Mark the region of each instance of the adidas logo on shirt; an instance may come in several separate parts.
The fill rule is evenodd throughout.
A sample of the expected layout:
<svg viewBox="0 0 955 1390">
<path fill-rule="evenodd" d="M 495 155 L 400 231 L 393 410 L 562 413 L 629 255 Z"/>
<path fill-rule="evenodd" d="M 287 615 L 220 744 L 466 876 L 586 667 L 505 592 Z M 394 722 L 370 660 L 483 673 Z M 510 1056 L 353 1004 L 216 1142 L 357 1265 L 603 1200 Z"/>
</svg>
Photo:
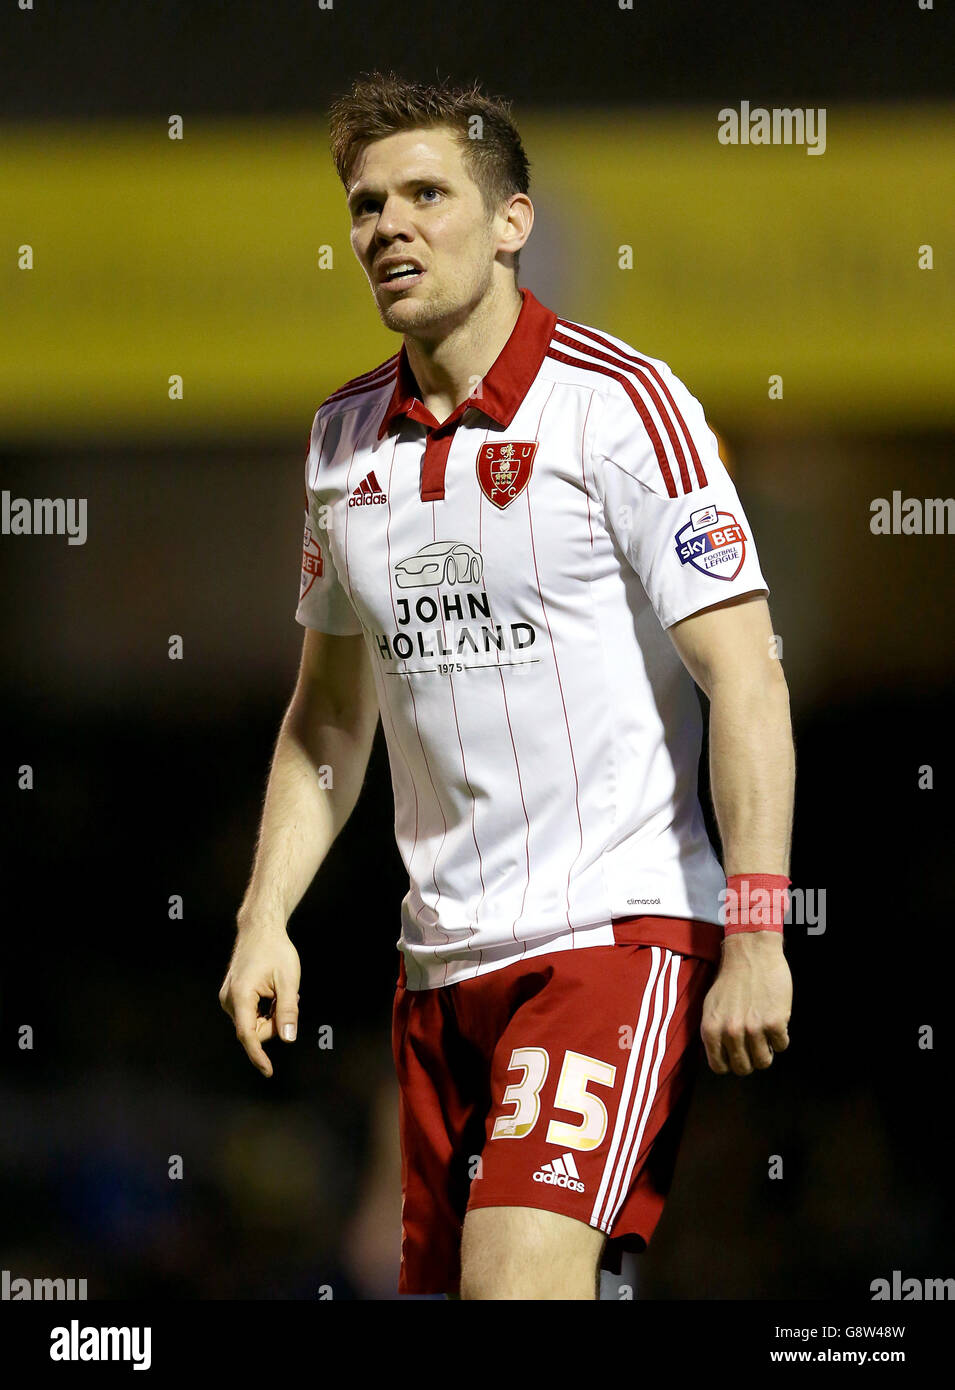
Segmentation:
<svg viewBox="0 0 955 1390">
<path fill-rule="evenodd" d="M 348 506 L 381 505 L 387 503 L 387 495 L 381 488 L 372 469 L 353 492 L 348 501 Z"/>
<path fill-rule="evenodd" d="M 585 1192 L 585 1186 L 579 1179 L 579 1174 L 572 1154 L 568 1151 L 563 1156 L 542 1164 L 540 1169 L 533 1174 L 534 1181 L 557 1186 L 581 1193 Z"/>
</svg>

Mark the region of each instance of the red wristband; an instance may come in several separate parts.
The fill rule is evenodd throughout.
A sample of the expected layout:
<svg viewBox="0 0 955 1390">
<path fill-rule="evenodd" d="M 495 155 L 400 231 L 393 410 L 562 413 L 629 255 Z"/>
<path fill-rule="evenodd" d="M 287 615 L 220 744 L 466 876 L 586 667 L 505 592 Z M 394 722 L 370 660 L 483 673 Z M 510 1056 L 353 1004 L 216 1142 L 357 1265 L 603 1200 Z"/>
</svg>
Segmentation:
<svg viewBox="0 0 955 1390">
<path fill-rule="evenodd" d="M 748 873 L 729 876 L 725 892 L 721 894 L 721 920 L 724 926 L 724 937 L 739 932 L 770 931 L 782 932 L 789 904 L 788 887 L 792 881 L 785 875 Z"/>
</svg>

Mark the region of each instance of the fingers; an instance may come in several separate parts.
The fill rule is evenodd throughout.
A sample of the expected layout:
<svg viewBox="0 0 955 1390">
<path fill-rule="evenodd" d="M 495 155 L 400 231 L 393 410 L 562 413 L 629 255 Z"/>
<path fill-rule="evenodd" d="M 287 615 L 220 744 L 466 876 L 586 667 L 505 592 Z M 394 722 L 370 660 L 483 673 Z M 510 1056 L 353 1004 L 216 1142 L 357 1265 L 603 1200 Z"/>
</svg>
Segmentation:
<svg viewBox="0 0 955 1390">
<path fill-rule="evenodd" d="M 725 1028 L 722 1041 L 725 1052 L 728 1058 L 730 1067 L 734 1074 L 741 1075 L 747 1075 L 752 1072 L 753 1067 L 748 1050 L 749 1037 L 741 1025 L 730 1025 Z"/>
<path fill-rule="evenodd" d="M 262 1041 L 274 1035 L 272 1018 L 258 1016 L 258 994 L 255 990 L 234 999 L 234 1014 L 237 1038 L 245 1050 L 250 1060 L 263 1075 L 270 1077 L 273 1071 L 270 1061 L 262 1046 Z"/>
<path fill-rule="evenodd" d="M 230 976 L 228 973 L 218 994 L 218 998 L 221 1008 L 231 1017 L 233 1017 L 233 1013 L 231 993 Z"/>
<path fill-rule="evenodd" d="M 701 1033 L 705 1048 L 709 1067 L 715 1074 L 726 1074 L 730 1070 L 728 1061 L 719 1035 L 703 1028 Z"/>
<path fill-rule="evenodd" d="M 771 1066 L 776 1052 L 784 1051 L 790 1045 L 786 1023 L 746 1028 L 741 1025 L 728 1024 L 719 1029 L 701 1030 L 710 1069 L 717 1074 L 749 1075 L 755 1070 L 765 1070 Z"/>
<path fill-rule="evenodd" d="M 296 981 L 288 974 L 284 972 L 276 972 L 276 999 L 274 1012 L 275 1032 L 285 1042 L 293 1042 L 297 1034 L 298 1018 L 298 1004 L 299 996 L 295 989 Z"/>
<path fill-rule="evenodd" d="M 262 1045 L 276 1037 L 291 1043 L 297 1034 L 299 996 L 297 992 L 301 973 L 298 953 L 286 934 L 263 930 L 238 936 L 228 971 L 219 992 L 220 1006 L 234 1019 L 236 1035 L 253 1065 L 266 1077 L 273 1076 L 273 1067 Z"/>
<path fill-rule="evenodd" d="M 299 981 L 293 973 L 277 973 L 275 981 L 275 995 L 261 994 L 256 988 L 240 993 L 227 983 L 220 990 L 219 1001 L 222 1008 L 234 1020 L 237 1037 L 252 1063 L 266 1078 L 273 1075 L 273 1067 L 262 1045 L 277 1036 L 287 1042 L 294 1041 L 297 1034 L 299 995 L 294 987 Z M 271 997 L 273 1002 L 268 1014 L 259 1014 L 260 1001 Z"/>
</svg>

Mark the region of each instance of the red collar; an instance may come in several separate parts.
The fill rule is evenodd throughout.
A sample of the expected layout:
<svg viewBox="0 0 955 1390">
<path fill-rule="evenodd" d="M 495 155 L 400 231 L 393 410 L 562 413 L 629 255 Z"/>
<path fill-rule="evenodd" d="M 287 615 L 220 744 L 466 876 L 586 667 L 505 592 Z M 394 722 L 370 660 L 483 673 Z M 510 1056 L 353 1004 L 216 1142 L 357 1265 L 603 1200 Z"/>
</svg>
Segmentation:
<svg viewBox="0 0 955 1390">
<path fill-rule="evenodd" d="M 408 360 L 404 341 L 399 351 L 397 373 L 392 394 L 378 430 L 378 439 L 382 438 L 395 418 L 405 416 L 425 424 L 431 429 L 454 427 L 468 408 L 476 408 L 505 428 L 509 425 L 538 373 L 554 332 L 557 315 L 542 305 L 528 288 L 521 288 L 522 306 L 510 336 L 480 385 L 481 396 L 468 396 L 440 426 L 415 393 L 417 388 Z"/>
</svg>

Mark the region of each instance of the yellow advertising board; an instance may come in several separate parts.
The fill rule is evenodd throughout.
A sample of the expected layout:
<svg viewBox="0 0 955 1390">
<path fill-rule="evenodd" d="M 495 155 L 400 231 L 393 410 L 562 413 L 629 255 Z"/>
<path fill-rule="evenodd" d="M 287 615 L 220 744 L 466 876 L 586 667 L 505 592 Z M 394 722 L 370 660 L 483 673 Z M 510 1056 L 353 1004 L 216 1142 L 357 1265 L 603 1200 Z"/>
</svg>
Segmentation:
<svg viewBox="0 0 955 1390">
<path fill-rule="evenodd" d="M 521 280 L 560 315 L 600 327 L 669 362 L 720 423 L 907 427 L 955 423 L 955 359 L 950 342 L 954 300 L 951 171 L 955 164 L 955 107 L 829 108 L 824 152 L 796 144 L 725 143 L 717 109 L 516 114 L 531 164 L 537 224 L 521 262 Z M 325 121 L 187 120 L 180 140 L 171 140 L 164 123 L 9 125 L 0 129 L 0 218 L 6 247 L 0 270 L 0 438 L 15 440 L 259 438 L 308 427 L 315 408 L 332 389 L 396 351 L 399 340 L 382 327 L 350 247 L 343 191 L 328 158 Z"/>
</svg>

